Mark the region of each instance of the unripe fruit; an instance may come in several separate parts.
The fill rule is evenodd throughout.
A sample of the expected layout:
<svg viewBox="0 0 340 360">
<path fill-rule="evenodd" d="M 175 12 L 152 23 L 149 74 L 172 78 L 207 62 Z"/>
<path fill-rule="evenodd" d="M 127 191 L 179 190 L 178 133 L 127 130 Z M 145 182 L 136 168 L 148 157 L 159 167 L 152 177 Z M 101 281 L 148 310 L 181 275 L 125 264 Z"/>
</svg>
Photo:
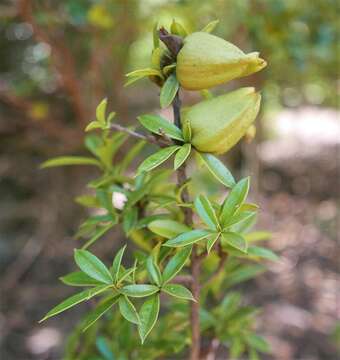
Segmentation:
<svg viewBox="0 0 340 360">
<path fill-rule="evenodd" d="M 188 36 L 184 40 L 184 44 L 177 56 L 177 78 L 180 84 L 184 89 L 193 90 L 200 90 L 210 88 L 240 77 L 246 76 L 259 71 L 266 66 L 266 62 L 259 57 L 259 53 L 255 52 L 248 54 L 243 53 L 239 48 L 223 39 L 204 32 L 195 32 Z"/>
<path fill-rule="evenodd" d="M 198 151 L 219 154 L 225 153 L 239 141 L 246 133 L 248 129 L 254 121 L 259 111 L 261 97 L 259 93 L 256 93 L 254 88 L 250 87 L 246 87 L 196 104 L 182 112 L 182 123 L 189 122 L 192 134 L 191 143 Z"/>
</svg>

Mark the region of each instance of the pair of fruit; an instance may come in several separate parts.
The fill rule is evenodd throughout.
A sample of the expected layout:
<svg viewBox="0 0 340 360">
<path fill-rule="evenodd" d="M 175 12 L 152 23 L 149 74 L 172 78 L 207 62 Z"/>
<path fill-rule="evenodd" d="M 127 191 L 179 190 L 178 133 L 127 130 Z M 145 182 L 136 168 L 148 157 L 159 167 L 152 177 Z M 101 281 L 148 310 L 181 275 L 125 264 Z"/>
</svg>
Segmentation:
<svg viewBox="0 0 340 360">
<path fill-rule="evenodd" d="M 203 32 L 196 32 L 184 38 L 183 46 L 177 55 L 176 77 L 182 88 L 189 90 L 204 90 L 224 83 L 236 78 L 243 77 L 259 71 L 266 66 L 266 62 L 260 58 L 258 53 L 245 54 L 234 45 L 216 36 Z M 214 98 L 203 101 L 193 106 L 182 113 L 182 122 L 189 122 L 192 134 L 191 143 L 198 151 L 219 154 L 224 153 L 236 144 L 245 134 L 254 121 L 259 111 L 261 96 L 252 87 L 246 87 Z"/>
</svg>

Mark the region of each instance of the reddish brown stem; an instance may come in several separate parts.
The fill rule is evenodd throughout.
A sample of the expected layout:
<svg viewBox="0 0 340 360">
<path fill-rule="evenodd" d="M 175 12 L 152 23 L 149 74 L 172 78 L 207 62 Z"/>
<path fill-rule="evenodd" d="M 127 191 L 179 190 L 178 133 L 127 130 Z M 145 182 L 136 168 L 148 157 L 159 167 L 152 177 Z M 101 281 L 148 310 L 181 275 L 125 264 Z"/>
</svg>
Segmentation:
<svg viewBox="0 0 340 360">
<path fill-rule="evenodd" d="M 192 278 L 191 287 L 192 293 L 197 302 L 191 302 L 191 336 L 192 340 L 191 345 L 190 360 L 199 360 L 200 354 L 200 341 L 201 343 L 200 334 L 199 311 L 200 285 L 199 281 L 200 271 L 200 262 L 201 262 L 197 253 L 197 246 L 194 244 L 191 257 L 191 274 Z M 180 111 L 181 104 L 178 92 L 174 99 L 173 103 L 174 121 L 177 127 L 181 128 Z M 177 177 L 178 187 L 187 182 L 186 167 L 184 163 L 177 171 Z M 186 225 L 191 226 L 193 222 L 193 216 L 192 209 L 188 207 L 184 207 L 183 209 L 185 217 L 185 221 Z M 181 193 L 182 200 L 185 204 L 190 202 L 189 194 L 186 186 Z"/>
</svg>

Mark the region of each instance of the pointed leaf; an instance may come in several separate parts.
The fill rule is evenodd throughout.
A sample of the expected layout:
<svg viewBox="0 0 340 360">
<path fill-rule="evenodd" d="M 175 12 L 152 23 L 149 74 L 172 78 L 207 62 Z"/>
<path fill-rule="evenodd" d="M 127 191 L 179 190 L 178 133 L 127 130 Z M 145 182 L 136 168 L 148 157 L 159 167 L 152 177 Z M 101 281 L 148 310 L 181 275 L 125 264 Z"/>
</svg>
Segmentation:
<svg viewBox="0 0 340 360">
<path fill-rule="evenodd" d="M 162 75 L 160 71 L 156 69 L 148 68 L 143 68 L 145 69 L 141 69 L 135 70 L 126 74 L 125 76 L 128 77 L 139 77 L 154 76 L 158 76 L 162 77 Z"/>
<path fill-rule="evenodd" d="M 106 117 L 107 99 L 105 99 L 107 98 L 103 99 L 97 107 L 96 110 L 96 118 L 99 123 L 103 125 L 105 125 L 106 121 Z"/>
<path fill-rule="evenodd" d="M 188 34 L 187 30 L 184 28 L 182 24 L 178 22 L 174 19 L 173 20 L 170 30 L 172 34 L 174 34 L 182 37 L 186 37 Z"/>
<path fill-rule="evenodd" d="M 150 255 L 147 260 L 146 264 L 147 270 L 151 280 L 156 284 L 159 286 L 161 285 L 162 281 L 162 276 L 159 269 L 158 265 L 155 263 L 154 258 L 152 255 Z"/>
<path fill-rule="evenodd" d="M 145 301 L 141 308 L 139 313 L 140 323 L 138 329 L 142 344 L 156 323 L 158 317 L 160 306 L 160 302 L 159 293 L 151 297 Z"/>
<path fill-rule="evenodd" d="M 60 279 L 64 284 L 72 286 L 95 286 L 102 285 L 102 282 L 100 282 L 88 276 L 88 275 L 81 271 L 76 271 L 78 272 L 73 272 L 66 275 L 62 277 L 60 277 Z"/>
<path fill-rule="evenodd" d="M 87 315 L 85 321 L 83 325 L 82 331 L 84 332 L 109 310 L 111 309 L 114 304 L 118 301 L 119 297 L 116 295 L 114 296 L 109 298 L 100 303 L 98 306 Z"/>
<path fill-rule="evenodd" d="M 47 313 L 44 318 L 39 321 L 40 322 L 44 321 L 49 318 L 58 314 L 84 301 L 86 301 L 99 294 L 110 288 L 111 287 L 107 285 L 103 285 L 97 287 L 85 290 L 70 297 L 66 299 L 62 302 L 56 306 Z"/>
<path fill-rule="evenodd" d="M 237 233 L 231 232 L 223 232 L 222 235 L 222 245 L 225 244 L 227 244 L 241 251 L 246 253 L 247 251 L 247 243 L 243 236 Z"/>
<path fill-rule="evenodd" d="M 169 239 L 174 237 L 185 232 L 191 231 L 190 230 L 190 228 L 186 225 L 182 223 L 172 220 L 167 219 L 164 219 L 160 220 L 156 220 L 151 222 L 148 226 L 149 230 L 156 234 Z"/>
<path fill-rule="evenodd" d="M 255 246 L 250 246 L 248 249 L 248 255 L 255 256 L 261 258 L 267 259 L 272 261 L 276 261 L 280 259 L 279 258 L 274 252 L 269 249 L 261 247 Z"/>
<path fill-rule="evenodd" d="M 193 296 L 191 292 L 185 287 L 181 285 L 177 284 L 167 284 L 162 287 L 162 291 L 163 291 L 172 296 L 178 298 L 188 300 L 196 301 Z"/>
<path fill-rule="evenodd" d="M 112 265 L 110 269 L 111 275 L 112 273 L 113 280 L 115 284 L 118 282 L 120 266 L 121 266 L 121 262 L 126 248 L 126 245 L 125 245 L 118 251 L 114 258 Z"/>
<path fill-rule="evenodd" d="M 162 149 L 145 159 L 142 163 L 138 168 L 137 173 L 138 175 L 143 172 L 147 172 L 157 167 L 167 160 L 170 156 L 180 148 L 179 146 L 171 146 Z"/>
<path fill-rule="evenodd" d="M 210 154 L 205 153 L 201 153 L 200 155 L 208 169 L 215 178 L 220 182 L 227 187 L 231 188 L 235 185 L 235 181 L 231 173 L 230 172 L 222 162 L 214 156 Z"/>
<path fill-rule="evenodd" d="M 191 150 L 191 144 L 187 143 L 182 146 L 181 147 L 177 153 L 176 153 L 174 161 L 174 169 L 177 170 L 187 159 L 190 154 Z"/>
<path fill-rule="evenodd" d="M 167 78 L 167 79 L 161 89 L 160 96 L 160 104 L 161 108 L 165 108 L 169 106 L 172 103 L 179 88 L 179 83 L 174 73 Z"/>
<path fill-rule="evenodd" d="M 159 291 L 159 289 L 157 286 L 149 284 L 135 284 L 133 285 L 127 285 L 120 289 L 121 293 L 122 293 L 127 296 L 132 297 L 145 297 L 153 294 Z"/>
<path fill-rule="evenodd" d="M 120 296 L 119 299 L 119 308 L 120 312 L 124 318 L 130 322 L 138 325 L 140 322 L 139 316 L 137 311 L 131 301 L 125 296 Z"/>
<path fill-rule="evenodd" d="M 204 195 L 199 195 L 195 200 L 194 205 L 195 203 L 195 208 L 197 212 L 200 217 L 209 228 L 215 230 L 219 227 L 219 222 L 217 216 L 213 207 L 208 198 Z"/>
<path fill-rule="evenodd" d="M 153 133 L 160 135 L 164 134 L 173 139 L 184 141 L 182 133 L 180 129 L 174 124 L 170 122 L 164 118 L 158 115 L 143 115 L 138 117 L 138 119 L 143 126 L 144 127 Z"/>
<path fill-rule="evenodd" d="M 175 247 L 181 247 L 195 243 L 207 237 L 212 233 L 208 232 L 210 231 L 197 229 L 182 234 L 170 240 L 169 240 L 163 244 L 164 246 Z"/>
<path fill-rule="evenodd" d="M 219 21 L 220 20 L 216 20 L 212 21 L 205 26 L 201 31 L 204 32 L 211 33 L 215 28 L 218 25 Z"/>
<path fill-rule="evenodd" d="M 208 237 L 207 244 L 207 250 L 208 254 L 209 254 L 214 245 L 219 238 L 220 237 L 220 233 L 215 233 L 213 234 Z"/>
<path fill-rule="evenodd" d="M 118 222 L 118 218 L 115 217 L 114 220 L 111 221 L 111 223 L 104 226 L 97 227 L 94 233 L 91 237 L 82 247 L 83 251 L 84 250 L 88 248 L 92 245 L 106 233 Z M 111 218 L 112 220 L 112 215 Z"/>
<path fill-rule="evenodd" d="M 169 281 L 175 277 L 180 271 L 184 266 L 190 256 L 192 248 L 192 246 L 186 246 L 178 251 L 170 260 L 165 267 L 163 273 L 163 282 L 165 283 Z"/>
<path fill-rule="evenodd" d="M 220 219 L 222 226 L 226 224 L 245 200 L 247 196 L 249 189 L 249 177 L 248 177 L 241 180 L 234 186 L 222 205 L 222 209 Z"/>
<path fill-rule="evenodd" d="M 240 212 L 236 212 L 236 214 L 231 217 L 229 221 L 228 220 L 224 227 L 225 228 L 226 228 L 239 223 L 245 221 L 254 216 L 254 212 L 252 211 L 238 211 Z"/>
<path fill-rule="evenodd" d="M 111 284 L 113 280 L 111 274 L 107 268 L 101 260 L 87 250 L 77 250 L 76 248 L 74 256 L 75 261 L 81 270 L 92 278 L 107 284 Z"/>
<path fill-rule="evenodd" d="M 93 158 L 89 157 L 75 156 L 63 156 L 59 157 L 53 158 L 44 162 L 40 165 L 40 168 L 47 168 L 60 166 L 79 165 L 92 165 L 96 166 L 101 167 L 101 163 L 97 160 Z"/>
<path fill-rule="evenodd" d="M 263 231 L 253 231 L 255 232 L 248 233 L 244 235 L 244 236 L 248 242 L 264 241 L 267 240 L 271 239 L 272 235 L 272 233 L 271 232 Z"/>
</svg>

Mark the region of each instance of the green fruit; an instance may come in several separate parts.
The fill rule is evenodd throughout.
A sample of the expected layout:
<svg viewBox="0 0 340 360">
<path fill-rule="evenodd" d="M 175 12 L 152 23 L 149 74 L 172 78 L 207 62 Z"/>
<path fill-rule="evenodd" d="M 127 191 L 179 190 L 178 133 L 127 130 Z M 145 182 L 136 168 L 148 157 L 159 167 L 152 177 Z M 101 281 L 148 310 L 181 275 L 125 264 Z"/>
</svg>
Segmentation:
<svg viewBox="0 0 340 360">
<path fill-rule="evenodd" d="M 246 133 L 248 129 L 254 121 L 259 111 L 261 97 L 259 93 L 256 93 L 254 88 L 250 87 L 246 87 L 196 104 L 182 112 L 182 123 L 189 122 L 192 134 L 191 143 L 198 151 L 219 154 L 225 153 L 239 141 Z"/>
<path fill-rule="evenodd" d="M 183 47 L 179 52 L 177 56 L 177 78 L 180 84 L 184 89 L 193 90 L 198 90 L 207 89 L 227 82 L 233 79 L 249 75 L 259 71 L 266 66 L 266 62 L 259 57 L 259 53 L 255 52 L 248 54 L 243 53 L 239 48 L 223 39 L 205 32 L 195 32 L 185 38 Z"/>
</svg>

